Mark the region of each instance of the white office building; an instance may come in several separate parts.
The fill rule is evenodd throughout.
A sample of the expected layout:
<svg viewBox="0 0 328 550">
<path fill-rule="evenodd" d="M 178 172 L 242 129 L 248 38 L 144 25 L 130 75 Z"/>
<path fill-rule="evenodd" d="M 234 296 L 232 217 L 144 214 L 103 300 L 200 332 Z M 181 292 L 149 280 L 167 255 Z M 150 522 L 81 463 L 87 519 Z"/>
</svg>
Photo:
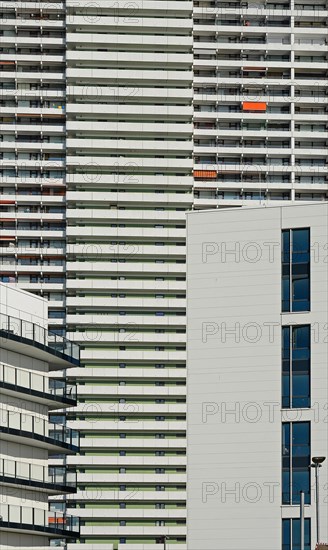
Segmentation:
<svg viewBox="0 0 328 550">
<path fill-rule="evenodd" d="M 1 1 L 0 58 L 1 94 L 0 135 L 1 279 L 49 299 L 49 329 L 82 345 L 81 368 L 69 372 L 78 385 L 79 408 L 67 414 L 67 424 L 83 431 L 81 454 L 67 461 L 77 470 L 79 492 L 69 498 L 69 507 L 83 513 L 79 545 L 96 547 L 155 550 L 162 545 L 184 547 L 186 534 L 185 347 L 185 211 L 195 209 L 237 206 L 260 200 L 326 200 L 328 190 L 327 179 L 327 4 L 317 0 L 315 6 L 293 2 L 210 2 L 183 0 L 116 2 L 97 1 L 13 2 Z"/>
<path fill-rule="evenodd" d="M 58 511 L 49 504 L 48 498 L 59 494 L 76 492 L 76 473 L 68 468 L 64 460 L 59 466 L 55 457 L 72 455 L 79 451 L 79 434 L 56 421 L 54 411 L 76 405 L 76 388 L 67 382 L 65 374 L 66 369 L 79 364 L 79 346 L 50 333 L 47 328 L 47 301 L 12 286 L 0 283 L 0 494 L 0 550 L 36 549 L 45 550 L 49 545 L 67 548 L 67 543 L 79 538 L 79 518 L 66 513 L 66 509 Z"/>
<path fill-rule="evenodd" d="M 328 237 L 328 203 L 322 204 L 262 207 L 196 212 L 187 215 L 187 271 L 188 275 L 187 332 L 188 375 L 187 400 L 188 444 L 187 448 L 188 478 L 187 487 L 188 549 L 224 550 L 242 548 L 246 550 L 300 550 L 300 494 L 304 493 L 304 550 L 314 550 L 317 541 L 328 541 L 327 481 L 328 477 L 328 435 L 326 421 L 328 386 L 327 358 L 328 274 L 326 259 L 326 245 Z M 311 467 L 317 457 L 322 463 L 319 468 L 319 500 L 315 486 L 315 469 Z M 319 505 L 319 516 L 315 514 L 317 501 Z M 317 516 L 319 520 L 319 535 L 317 531 Z"/>
</svg>

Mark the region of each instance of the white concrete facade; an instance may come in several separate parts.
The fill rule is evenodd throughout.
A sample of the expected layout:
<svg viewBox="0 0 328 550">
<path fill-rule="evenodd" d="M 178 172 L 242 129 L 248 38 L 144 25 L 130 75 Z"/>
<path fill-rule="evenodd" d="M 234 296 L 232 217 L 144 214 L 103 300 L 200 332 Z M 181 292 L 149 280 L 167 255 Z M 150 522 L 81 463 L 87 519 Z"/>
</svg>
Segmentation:
<svg viewBox="0 0 328 550">
<path fill-rule="evenodd" d="M 82 344 L 82 367 L 69 375 L 78 381 L 79 407 L 67 415 L 68 426 L 83 428 L 83 452 L 76 465 L 81 491 L 70 499 L 69 508 L 84 510 L 80 544 L 91 547 L 157 548 L 168 535 L 167 546 L 185 545 L 185 484 L 185 424 L 185 210 L 239 206 L 260 200 L 324 200 L 327 192 L 326 110 L 327 106 L 326 21 L 327 5 L 318 0 L 315 11 L 297 1 L 274 3 L 214 2 L 195 0 L 135 0 L 131 2 L 86 2 L 4 1 L 0 3 L 3 14 L 0 59 L 2 63 L 0 146 L 2 152 L 0 182 L 2 279 L 48 299 L 50 329 Z M 105 462 L 117 457 L 118 470 L 131 460 L 127 474 L 143 475 L 144 483 L 86 482 L 87 474 L 96 480 L 102 470 L 108 480 L 118 472 L 111 466 L 102 469 L 98 461 L 102 455 Z M 243 102 L 255 100 L 269 105 L 265 112 L 243 111 Z M 138 492 L 137 504 L 120 509 L 130 490 Z M 126 516 L 122 519 L 103 520 L 101 507 Z M 309 62 L 313 67 L 310 80 L 299 73 Z M 147 468 L 140 467 L 139 460 L 154 460 Z M 304 39 L 308 50 L 305 61 L 295 57 L 304 53 Z M 313 77 L 318 91 L 313 99 Z M 173 494 L 177 497 L 171 505 L 166 504 Z M 244 71 L 252 63 L 251 75 Z"/>
<path fill-rule="evenodd" d="M 0 544 L 1 550 L 31 549 L 52 546 L 66 546 L 66 542 L 79 537 L 79 519 L 53 511 L 49 511 L 48 496 L 76 491 L 76 477 L 74 472 L 68 473 L 66 466 L 51 465 L 51 455 L 64 455 L 77 452 L 79 448 L 78 435 L 50 419 L 48 412 L 76 405 L 73 386 L 68 385 L 62 370 L 77 364 L 62 348 L 54 347 L 55 343 L 47 329 L 48 315 L 46 299 L 30 294 L 10 285 L 0 283 Z"/>
<path fill-rule="evenodd" d="M 328 375 L 327 370 L 328 348 L 326 335 L 328 315 L 328 270 L 326 260 L 326 249 L 328 237 L 328 204 L 230 209 L 187 214 L 187 296 L 187 362 L 188 378 L 187 391 L 188 481 L 187 485 L 188 549 L 193 550 L 200 548 L 219 550 L 242 548 L 246 550 L 289 550 L 290 546 L 282 542 L 282 521 L 299 517 L 300 509 L 298 503 L 286 504 L 282 499 L 282 456 L 290 446 L 283 441 L 282 424 L 294 423 L 295 431 L 304 423 L 310 423 L 310 456 L 328 456 L 328 437 L 325 414 L 328 395 Z M 282 312 L 282 261 L 281 250 L 282 230 L 310 228 L 311 263 L 310 268 L 311 303 L 309 311 Z M 310 355 L 310 401 L 307 406 L 284 405 L 282 399 L 282 327 L 307 326 L 311 332 Z M 320 470 L 320 499 L 321 541 L 328 540 L 327 499 L 328 459 Z M 314 549 L 316 540 L 316 525 L 314 471 L 310 467 L 311 477 L 309 502 L 305 506 L 305 518 L 311 519 L 311 542 L 307 541 L 305 548 Z M 295 478 L 291 481 L 293 494 L 303 487 Z"/>
<path fill-rule="evenodd" d="M 327 200 L 327 105 L 328 59 L 327 26 L 328 6 L 326 0 L 305 3 L 301 0 L 262 0 L 217 2 L 209 0 L 194 0 L 194 135 L 195 205 L 202 208 L 242 204 L 250 200 Z"/>
</svg>

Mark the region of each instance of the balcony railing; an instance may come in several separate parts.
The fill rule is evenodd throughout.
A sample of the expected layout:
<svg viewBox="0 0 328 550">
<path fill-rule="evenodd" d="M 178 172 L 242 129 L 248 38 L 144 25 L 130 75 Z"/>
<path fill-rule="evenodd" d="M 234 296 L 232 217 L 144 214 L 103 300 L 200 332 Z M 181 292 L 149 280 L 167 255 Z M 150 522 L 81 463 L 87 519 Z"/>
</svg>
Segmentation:
<svg viewBox="0 0 328 550">
<path fill-rule="evenodd" d="M 62 492 L 76 492 L 77 478 L 76 472 L 71 471 L 67 471 L 66 467 L 58 466 L 49 467 L 36 464 L 21 462 L 5 459 L 0 459 L 0 482 L 11 483 L 18 485 L 33 487 L 43 488 L 49 491 Z"/>
<path fill-rule="evenodd" d="M 47 419 L 20 412 L 7 410 L 2 410 L 0 413 L 0 433 L 4 433 L 18 437 L 25 437 L 31 440 L 39 441 L 46 444 L 51 445 L 74 452 L 78 452 L 79 448 L 79 432 L 71 429 L 61 424 L 49 423 Z"/>
<path fill-rule="evenodd" d="M 17 368 L 6 364 L 0 363 L 0 387 L 6 388 L 13 391 L 38 397 L 58 402 L 58 409 L 64 403 L 72 406 L 76 405 L 76 385 L 69 384 L 64 380 L 59 380 L 47 377 L 42 374 Z"/>
<path fill-rule="evenodd" d="M 80 362 L 80 350 L 79 346 L 63 337 L 56 334 L 37 324 L 1 313 L 0 316 L 0 337 L 11 339 L 32 345 L 49 353 L 78 366 Z"/>
<path fill-rule="evenodd" d="M 2 528 L 9 529 L 34 531 L 41 532 L 54 536 L 66 536 L 72 538 L 78 538 L 79 534 L 79 518 L 77 517 L 35 508 L 5 504 L 0 504 L 0 533 Z"/>
</svg>

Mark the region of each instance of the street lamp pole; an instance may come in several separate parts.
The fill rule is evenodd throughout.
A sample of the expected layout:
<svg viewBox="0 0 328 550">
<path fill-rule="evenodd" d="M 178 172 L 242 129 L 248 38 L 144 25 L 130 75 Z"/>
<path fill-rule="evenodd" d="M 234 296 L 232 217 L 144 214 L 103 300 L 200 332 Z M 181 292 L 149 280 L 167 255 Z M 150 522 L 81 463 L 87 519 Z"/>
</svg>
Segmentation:
<svg viewBox="0 0 328 550">
<path fill-rule="evenodd" d="M 163 538 L 164 546 L 164 550 L 167 550 L 167 546 L 166 543 L 169 539 L 169 538 L 168 536 L 164 536 Z"/>
<path fill-rule="evenodd" d="M 300 493 L 300 550 L 304 550 L 304 493 L 302 490 Z"/>
<path fill-rule="evenodd" d="M 316 531 L 317 543 L 321 542 L 320 541 L 320 512 L 319 489 L 319 468 L 321 468 L 322 464 L 325 460 L 326 457 L 320 456 L 322 457 L 313 457 L 311 467 L 316 469 L 315 470 L 315 474 L 316 494 Z"/>
</svg>

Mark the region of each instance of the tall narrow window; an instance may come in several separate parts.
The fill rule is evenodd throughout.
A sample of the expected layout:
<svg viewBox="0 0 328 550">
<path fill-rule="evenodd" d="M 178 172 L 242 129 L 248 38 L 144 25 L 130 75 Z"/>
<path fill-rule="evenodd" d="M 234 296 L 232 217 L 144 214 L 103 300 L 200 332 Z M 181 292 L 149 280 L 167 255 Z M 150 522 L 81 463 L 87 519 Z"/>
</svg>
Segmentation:
<svg viewBox="0 0 328 550">
<path fill-rule="evenodd" d="M 310 340 L 311 332 L 310 325 L 302 325 L 300 326 L 290 326 L 282 327 L 282 408 L 310 408 L 310 365 L 311 359 Z"/>
<path fill-rule="evenodd" d="M 294 518 L 296 519 L 282 519 L 282 550 L 301 550 L 300 541 L 300 519 Z M 311 519 L 307 518 L 304 521 L 304 550 L 311 550 Z"/>
<path fill-rule="evenodd" d="M 282 230 L 282 312 L 310 311 L 310 232 L 309 228 L 302 229 Z"/>
<path fill-rule="evenodd" d="M 282 504 L 300 504 L 300 492 L 303 491 L 305 495 L 305 503 L 310 504 L 311 497 L 310 490 L 310 454 L 311 450 L 310 441 L 310 422 L 296 422 L 292 423 L 283 423 L 282 428 Z"/>
</svg>

